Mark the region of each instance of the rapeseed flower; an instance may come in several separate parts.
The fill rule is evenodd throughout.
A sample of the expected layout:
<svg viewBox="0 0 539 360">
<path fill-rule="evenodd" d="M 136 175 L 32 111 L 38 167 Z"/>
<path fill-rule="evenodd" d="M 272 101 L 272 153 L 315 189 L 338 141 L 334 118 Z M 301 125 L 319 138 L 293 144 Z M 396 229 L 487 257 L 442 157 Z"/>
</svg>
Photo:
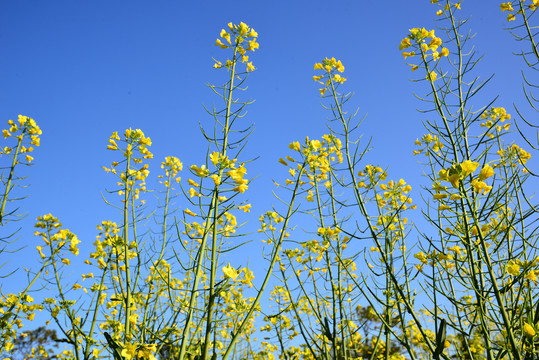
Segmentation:
<svg viewBox="0 0 539 360">
<path fill-rule="evenodd" d="M 520 265 L 517 264 L 514 260 L 510 260 L 506 268 L 508 274 L 509 274 L 513 276 L 518 276 L 520 273 Z"/>
<path fill-rule="evenodd" d="M 527 335 L 531 337 L 535 336 L 536 332 L 533 326 L 526 322 L 525 321 L 523 328 L 524 333 Z"/>
<path fill-rule="evenodd" d="M 239 272 L 229 264 L 222 268 L 222 271 L 226 279 L 231 279 L 235 281 L 239 274 Z"/>
<path fill-rule="evenodd" d="M 505 3 L 500 4 L 501 11 L 514 11 L 513 6 L 512 8 L 512 4 L 510 1 Z"/>
<path fill-rule="evenodd" d="M 494 175 L 495 174 L 494 170 L 490 165 L 486 164 L 481 170 L 478 179 L 481 181 L 483 181 L 488 178 Z"/>
<path fill-rule="evenodd" d="M 255 70 L 253 63 L 248 61 L 250 56 L 246 55 L 247 51 L 254 51 L 259 48 L 259 44 L 257 41 L 258 33 L 246 24 L 242 22 L 238 25 L 231 23 L 228 24 L 228 31 L 224 29 L 221 29 L 220 38 L 216 39 L 215 45 L 223 49 L 234 48 L 234 57 L 225 61 L 224 66 L 221 61 L 215 60 L 213 67 L 219 69 L 224 67 L 230 70 L 237 60 L 241 60 L 242 63 L 246 64 L 246 71 L 250 72 Z M 248 45 L 245 47 L 245 42 Z"/>
<path fill-rule="evenodd" d="M 477 162 L 473 162 L 469 160 L 465 160 L 461 165 L 461 168 L 463 172 L 464 176 L 466 176 L 473 173 L 477 168 L 479 165 L 479 163 Z"/>
</svg>

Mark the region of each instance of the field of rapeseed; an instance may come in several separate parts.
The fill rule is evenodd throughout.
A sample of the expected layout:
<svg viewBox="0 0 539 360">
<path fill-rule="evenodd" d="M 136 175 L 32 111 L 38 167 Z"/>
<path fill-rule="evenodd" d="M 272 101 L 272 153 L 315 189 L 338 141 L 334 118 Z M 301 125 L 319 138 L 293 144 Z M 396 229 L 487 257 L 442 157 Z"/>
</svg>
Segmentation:
<svg viewBox="0 0 539 360">
<path fill-rule="evenodd" d="M 495 102 L 478 103 L 476 95 L 490 85 L 473 72 L 479 60 L 471 50 L 473 39 L 460 12 L 465 3 L 431 0 L 434 15 L 438 18 L 437 28 L 411 28 L 402 38 L 393 40 L 409 70 L 428 91 L 419 100 L 430 114 L 422 136 L 416 138 L 413 155 L 422 163 L 428 186 L 414 192 L 405 178 L 389 178 L 385 164 L 369 164 L 364 160 L 370 144 L 361 141 L 361 121 L 349 104 L 351 94 L 347 88 L 346 64 L 335 58 L 319 59 L 313 66 L 313 85 L 328 116 L 327 133 L 318 138 L 297 139 L 279 153 L 283 171 L 276 176 L 273 190 L 277 197 L 276 206 L 258 217 L 258 234 L 264 238 L 264 251 L 250 260 L 266 263 L 267 272 L 255 274 L 252 269 L 231 264 L 235 252 L 250 239 L 243 227 L 251 210 L 249 165 L 257 155 L 243 151 L 252 129 L 246 110 L 252 102 L 244 99 L 249 76 L 256 76 L 256 57 L 259 46 L 256 24 L 228 23 L 217 35 L 215 45 L 221 50 L 212 67 L 227 77 L 225 83 L 208 85 L 221 105 L 206 109 L 213 119 L 213 128 L 201 128 L 208 147 L 202 163 L 188 165 L 172 155 L 160 160 L 160 168 L 150 168 L 152 141 L 140 128 L 114 131 L 105 146 L 111 160 L 103 167 L 113 187 L 104 197 L 107 205 L 117 209 L 119 216 L 98 223 L 92 253 L 83 256 L 79 249 L 80 240 L 53 214 L 44 214 L 35 220 L 35 256 L 41 266 L 28 270 L 28 283 L 15 290 L 3 287 L 0 296 L 0 353 L 2 359 L 178 359 L 183 360 L 246 359 L 293 359 L 348 360 L 371 359 L 539 359 L 539 235 L 538 230 L 539 208 L 531 190 L 538 172 L 528 162 L 539 146 L 532 133 L 539 124 L 516 106 L 512 111 Z M 17 223 L 27 200 L 18 194 L 32 191 L 20 170 L 34 162 L 42 133 L 38 121 L 22 114 L 3 129 L 0 221 L 2 262 L 17 255 Z M 522 67 L 539 71 L 539 51 L 533 19 L 539 0 L 497 3 L 522 49 Z M 56 329 L 61 348 L 45 344 L 45 332 L 33 332 L 31 323 L 38 314 L 46 314 L 47 326 Z M 534 90 L 539 84 L 532 75 L 523 77 L 525 107 L 538 111 Z M 72 272 L 75 263 L 89 265 L 93 270 L 81 274 Z M 151 189 L 158 197 L 156 208 L 149 208 L 147 201 Z M 156 175 L 160 188 L 148 189 L 148 177 Z M 421 212 L 424 221 L 413 224 L 411 212 Z M 36 287 L 48 295 L 42 300 L 33 299 Z"/>
</svg>

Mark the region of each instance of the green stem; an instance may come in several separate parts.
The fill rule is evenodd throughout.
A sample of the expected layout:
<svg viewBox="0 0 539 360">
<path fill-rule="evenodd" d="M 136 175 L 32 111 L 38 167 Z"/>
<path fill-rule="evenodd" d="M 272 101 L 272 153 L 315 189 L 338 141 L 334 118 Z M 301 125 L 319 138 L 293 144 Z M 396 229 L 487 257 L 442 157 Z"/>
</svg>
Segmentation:
<svg viewBox="0 0 539 360">
<path fill-rule="evenodd" d="M 131 341 L 132 336 L 130 319 L 131 313 L 131 299 L 132 295 L 131 292 L 129 258 L 128 227 L 129 229 L 129 197 L 130 187 L 129 182 L 131 177 L 130 174 L 131 151 L 126 151 L 127 155 L 125 176 L 124 193 L 123 223 L 123 243 L 124 245 L 123 250 L 125 269 L 125 277 L 126 281 L 125 288 L 126 293 L 124 298 L 126 309 L 126 313 L 124 323 L 124 342 Z"/>
<path fill-rule="evenodd" d="M 5 209 L 8 197 L 8 195 L 11 190 L 11 185 L 14 174 L 15 167 L 18 162 L 17 160 L 22 144 L 22 139 L 23 133 L 18 139 L 17 147 L 15 152 L 10 170 L 8 177 L 8 181 L 7 181 L 3 196 L 0 211 L 0 226 L 5 225 L 1 222 L 4 220 Z"/>
</svg>

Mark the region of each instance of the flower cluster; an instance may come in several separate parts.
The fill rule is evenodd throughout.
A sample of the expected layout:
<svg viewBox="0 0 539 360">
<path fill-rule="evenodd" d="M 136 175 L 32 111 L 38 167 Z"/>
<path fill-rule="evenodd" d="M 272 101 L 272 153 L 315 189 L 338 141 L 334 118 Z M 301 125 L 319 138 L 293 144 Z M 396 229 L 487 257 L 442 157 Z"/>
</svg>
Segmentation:
<svg viewBox="0 0 539 360">
<path fill-rule="evenodd" d="M 377 201 L 381 207 L 386 207 L 392 210 L 407 210 L 407 204 L 411 204 L 412 200 L 408 194 L 412 189 L 410 185 L 405 182 L 403 178 L 398 181 L 391 180 L 386 183 L 381 183 L 378 185 L 381 190 L 384 191 L 382 194 L 378 194 Z"/>
<path fill-rule="evenodd" d="M 479 166 L 479 162 L 474 162 L 470 160 L 466 160 L 460 164 L 456 164 L 447 169 L 443 169 L 439 171 L 439 180 L 451 183 L 454 188 L 459 189 L 462 181 L 467 177 L 473 174 Z M 472 178 L 470 184 L 474 192 L 481 194 L 486 194 L 492 190 L 492 186 L 486 185 L 485 180 L 495 175 L 494 169 L 489 164 L 485 164 L 476 177 Z M 447 193 L 447 187 L 443 186 L 438 182 L 434 182 L 433 187 L 434 192 L 433 197 L 436 200 L 444 200 L 448 198 L 451 200 L 458 200 L 462 197 L 460 193 L 451 194 Z M 442 203 L 439 210 L 446 210 L 451 208 Z"/>
<path fill-rule="evenodd" d="M 343 77 L 339 74 L 337 72 L 343 73 L 345 68 L 341 61 L 336 59 L 333 57 L 330 59 L 326 58 L 320 63 L 316 63 L 314 66 L 314 70 L 321 70 L 326 71 L 321 75 L 317 75 L 313 76 L 313 80 L 319 83 L 325 87 L 319 89 L 321 95 L 323 96 L 327 90 L 330 85 L 333 89 L 333 83 L 340 84 L 344 83 L 347 79 Z"/>
<path fill-rule="evenodd" d="M 0 349 L 8 353 L 14 348 L 16 340 L 21 337 L 25 337 L 26 333 L 17 334 L 19 329 L 23 327 L 22 317 L 32 322 L 37 311 L 42 311 L 43 305 L 35 304 L 33 298 L 27 294 L 23 293 L 17 294 L 8 294 L 0 296 Z"/>
<path fill-rule="evenodd" d="M 235 192 L 244 193 L 248 188 L 249 179 L 244 178 L 247 171 L 243 163 L 238 166 L 236 158 L 231 160 L 227 157 L 217 152 L 213 152 L 210 156 L 210 160 L 215 167 L 217 171 L 213 173 L 204 164 L 200 166 L 192 165 L 190 168 L 193 174 L 201 178 L 210 177 L 213 181 L 215 186 L 221 185 L 222 179 L 222 172 L 227 169 L 226 174 L 233 182 L 234 186 L 232 190 Z M 196 189 L 192 188 L 188 191 L 190 197 L 196 196 L 200 197 L 201 195 Z M 200 188 L 200 184 L 190 179 L 189 178 L 189 183 L 191 186 Z"/>
<path fill-rule="evenodd" d="M 244 166 L 244 164 L 243 164 L 237 168 L 233 168 L 233 169 L 228 171 L 227 174 L 234 182 L 236 186 L 232 189 L 236 192 L 243 193 L 248 189 L 248 179 L 245 179 L 244 176 L 247 172 Z"/>
<path fill-rule="evenodd" d="M 516 20 L 516 15 L 522 13 L 524 10 L 524 3 L 527 1 L 522 1 L 522 5 L 521 6 L 518 2 L 517 4 L 520 8 L 517 12 L 513 7 L 513 2 L 511 1 L 507 1 L 509 2 L 504 2 L 500 4 L 500 10 L 503 12 L 508 12 L 507 18 L 507 22 Z M 530 0 L 531 4 L 527 4 L 527 8 L 534 12 L 539 6 L 539 0 Z"/>
<path fill-rule="evenodd" d="M 441 16 L 445 13 L 443 12 L 446 11 L 450 10 L 452 4 L 454 8 L 458 10 L 461 10 L 461 2 L 450 4 L 448 1 L 443 7 L 436 12 L 436 15 Z M 431 0 L 431 3 L 434 4 L 438 4 L 439 2 L 439 0 Z"/>
<path fill-rule="evenodd" d="M 507 21 L 513 21 L 516 19 L 515 14 L 512 13 L 516 11 L 514 9 L 512 6 L 512 2 L 508 1 L 510 2 L 505 2 L 500 4 L 500 8 L 502 12 L 506 11 L 508 12 Z"/>
<path fill-rule="evenodd" d="M 418 155 L 424 151 L 430 151 L 430 150 L 436 153 L 440 153 L 440 150 L 444 148 L 444 145 L 440 140 L 438 136 L 430 134 L 425 134 L 421 139 L 417 139 L 414 144 L 418 146 L 423 146 L 423 143 L 425 143 L 425 147 L 422 149 L 412 151 L 414 155 Z"/>
<path fill-rule="evenodd" d="M 120 229 L 116 223 L 111 221 L 103 221 L 96 227 L 100 231 L 94 243 L 95 251 L 90 254 L 90 258 L 97 259 L 98 268 L 103 269 L 107 266 L 107 259 L 111 253 L 115 253 L 115 262 L 124 261 L 124 253 L 118 250 L 124 246 L 124 241 L 121 236 L 119 236 Z M 128 247 L 130 251 L 128 253 L 128 258 L 132 258 L 136 256 L 136 243 L 132 242 Z M 113 264 L 111 269 L 116 270 L 116 266 Z"/>
<path fill-rule="evenodd" d="M 77 237 L 67 229 L 59 229 L 62 225 L 57 218 L 51 214 L 48 214 L 38 217 L 35 227 L 43 230 L 36 230 L 34 234 L 36 236 L 40 236 L 46 244 L 50 251 L 51 256 L 58 254 L 63 248 L 67 246 L 69 252 L 76 256 L 79 254 L 78 244 L 81 242 Z M 38 246 L 36 247 L 42 259 L 48 258 L 43 251 L 43 246 Z M 62 261 L 65 265 L 69 265 L 70 261 L 63 255 Z"/>
<path fill-rule="evenodd" d="M 304 145 L 300 145 L 297 141 L 289 144 L 289 148 L 299 153 L 301 160 L 298 160 L 296 166 L 289 165 L 289 163 L 296 163 L 296 160 L 290 156 L 286 157 L 287 161 L 281 158 L 279 162 L 288 167 L 291 178 L 286 180 L 286 185 L 294 184 L 297 180 L 301 186 L 308 184 L 307 195 L 306 199 L 310 202 L 314 202 L 314 190 L 317 183 L 323 181 L 326 188 L 330 190 L 331 184 L 329 180 L 329 175 L 332 167 L 331 162 L 343 163 L 342 144 L 341 140 L 333 135 L 327 134 L 322 136 L 322 141 L 318 140 L 311 140 L 307 136 Z M 307 172 L 305 181 L 298 177 L 298 172 L 306 165 Z"/>
<path fill-rule="evenodd" d="M 229 70 L 241 55 L 241 62 L 246 64 L 246 71 L 250 72 L 256 69 L 249 60 L 249 56 L 247 55 L 247 51 L 254 51 L 259 48 L 259 44 L 257 41 L 258 33 L 243 22 L 238 25 L 235 25 L 231 23 L 228 24 L 228 31 L 224 29 L 221 30 L 220 37 L 216 41 L 215 45 L 219 46 L 223 49 L 234 48 L 234 55 L 232 60 L 230 59 L 226 60 L 224 64 L 221 62 L 216 60 L 214 66 L 215 69 L 225 67 Z"/>
<path fill-rule="evenodd" d="M 517 259 L 513 259 L 508 261 L 506 267 L 506 271 L 509 275 L 514 276 L 522 276 L 526 279 L 531 281 L 534 285 L 538 285 L 539 265 L 539 259 L 535 259 L 530 261 L 524 261 Z"/>
<path fill-rule="evenodd" d="M 266 233 L 268 240 L 263 240 L 263 242 L 268 242 L 266 243 L 271 244 L 273 240 L 271 239 L 275 239 L 277 229 L 275 225 L 282 223 L 285 219 L 276 212 L 274 211 L 269 211 L 259 216 L 259 221 L 261 224 L 261 228 L 257 231 L 261 233 L 263 232 Z M 290 235 L 285 232 L 284 237 L 286 238 Z"/>
<path fill-rule="evenodd" d="M 170 187 L 171 181 L 174 180 L 178 183 L 181 181 L 181 177 L 177 176 L 179 171 L 183 170 L 183 165 L 178 157 L 171 156 L 166 157 L 164 162 L 161 163 L 161 168 L 165 170 L 165 175 L 167 179 L 163 182 L 166 188 Z M 159 175 L 158 178 L 163 178 L 163 175 Z"/>
<path fill-rule="evenodd" d="M 144 159 L 149 159 L 153 158 L 153 154 L 148 149 L 151 144 L 151 139 L 145 136 L 143 132 L 139 129 L 134 130 L 130 129 L 125 130 L 122 140 L 115 131 L 109 139 L 107 149 L 115 151 L 121 151 L 125 158 L 121 163 L 125 163 L 125 171 L 118 173 L 117 168 L 120 162 L 112 162 L 111 168 L 103 167 L 104 170 L 116 175 L 120 180 L 117 184 L 123 188 L 116 192 L 120 195 L 126 195 L 129 193 L 133 193 L 135 199 L 138 199 L 141 191 L 146 191 L 145 180 L 149 174 L 148 163 L 136 168 L 132 164 L 138 165 L 142 163 Z M 121 147 L 115 141 L 121 141 L 125 146 Z M 138 188 L 134 187 L 138 180 Z"/>
<path fill-rule="evenodd" d="M 34 150 L 33 146 L 40 147 L 40 140 L 39 135 L 41 135 L 42 131 L 33 119 L 19 114 L 17 122 L 8 119 L 9 128 L 1 131 L 5 139 L 12 138 L 17 138 L 17 145 L 11 146 L 5 146 L 0 149 L 0 155 L 5 154 L 5 155 L 18 156 L 18 154 L 25 154 L 25 158 L 28 164 L 33 160 L 33 157 L 28 154 Z"/>
<path fill-rule="evenodd" d="M 423 60 L 426 61 L 430 55 L 435 62 L 442 57 L 449 55 L 449 50 L 443 46 L 439 52 L 438 49 L 442 44 L 441 38 L 435 36 L 434 30 L 427 31 L 425 28 L 414 28 L 409 30 L 410 34 L 406 38 L 402 39 L 398 50 L 402 50 L 410 48 L 414 50 L 402 52 L 404 59 L 415 56 L 417 51 L 421 55 Z M 436 80 L 436 72 L 430 72 L 429 77 L 432 81 Z M 412 66 L 411 70 L 415 71 L 420 65 L 410 64 Z"/>
<path fill-rule="evenodd" d="M 121 354 L 125 359 L 130 360 L 136 358 L 136 359 L 153 360 L 157 360 L 154 355 L 157 350 L 157 344 L 147 344 L 129 343 L 125 343 L 122 348 Z"/>
<path fill-rule="evenodd" d="M 511 119 L 511 115 L 506 112 L 505 108 L 501 107 L 492 107 L 481 115 L 481 119 L 486 120 L 479 126 L 487 128 L 487 136 L 491 138 L 495 136 L 493 133 L 488 132 L 489 130 L 494 129 L 499 133 L 503 130 L 508 130 L 510 126 L 510 123 L 506 123 L 503 125 L 499 125 L 497 124 L 502 123 L 507 120 Z"/>
<path fill-rule="evenodd" d="M 531 158 L 531 154 L 515 144 L 513 144 L 505 149 L 501 149 L 496 153 L 501 157 L 500 166 L 509 165 L 510 167 L 514 167 L 518 164 L 525 165 L 530 158 Z"/>
</svg>

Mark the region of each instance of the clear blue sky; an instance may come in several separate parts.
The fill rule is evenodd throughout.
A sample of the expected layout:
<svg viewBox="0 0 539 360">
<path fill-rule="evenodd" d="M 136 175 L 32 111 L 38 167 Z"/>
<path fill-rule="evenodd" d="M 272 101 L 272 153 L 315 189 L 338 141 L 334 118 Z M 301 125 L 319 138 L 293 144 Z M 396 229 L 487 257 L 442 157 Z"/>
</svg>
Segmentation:
<svg viewBox="0 0 539 360">
<path fill-rule="evenodd" d="M 221 58 L 223 51 L 213 44 L 227 22 L 245 22 L 258 31 L 260 47 L 251 57 L 257 69 L 249 79 L 246 97 L 255 99 L 243 121 L 255 124 L 256 130 L 250 138 L 245 154 L 261 157 L 247 169 L 249 178 L 259 175 L 246 194 L 253 204 L 251 216 L 245 219 L 256 225 L 259 214 L 270 209 L 273 202 L 271 179 L 281 180 L 286 170 L 276 161 L 288 153 L 287 146 L 291 141 L 320 137 L 326 132 L 325 121 L 329 114 L 321 108 L 316 84 L 312 80 L 314 63 L 328 56 L 342 60 L 348 80 L 343 89 L 355 92 L 349 111 L 359 107 L 359 116 L 368 115 L 361 130 L 366 138 L 373 137 L 373 150 L 367 160 L 389 169 L 389 178 L 406 178 L 418 191 L 423 169 L 411 155 L 414 140 L 424 134 L 421 122 L 427 118 L 415 110 L 423 106 L 412 93 L 424 94 L 421 87 L 407 80 L 414 75 L 404 63 L 397 46 L 411 27 L 433 28 L 436 8 L 428 0 L 396 1 L 279 1 L 240 2 L 190 1 L 2 1 L 0 7 L 0 120 L 2 124 L 20 114 L 34 118 L 43 131 L 41 146 L 35 153 L 35 166 L 30 168 L 27 193 L 31 195 L 21 204 L 31 224 L 37 216 L 51 212 L 83 240 L 82 248 L 88 251 L 96 236 L 95 225 L 106 219 L 119 221 L 119 216 L 104 204 L 100 194 L 114 186 L 116 180 L 101 169 L 115 159 L 112 152 L 105 150 L 110 133 L 131 127 L 141 129 L 153 140 L 154 159 L 151 164 L 151 178 L 160 173 L 159 164 L 165 156 L 176 155 L 187 165 L 203 163 L 206 145 L 199 129 L 199 122 L 208 125 L 212 121 L 201 104 L 211 105 L 217 100 L 205 83 L 222 84 L 225 72 L 213 69 L 212 57 Z M 512 110 L 513 101 L 522 104 L 520 71 L 523 61 L 510 53 L 519 51 L 519 46 L 503 28 L 508 25 L 497 1 L 462 1 L 462 15 L 472 15 L 468 28 L 478 33 L 474 43 L 477 53 L 487 55 L 475 72 L 483 79 L 497 73 L 484 95 L 486 100 L 500 94 L 497 104 Z M 30 265 L 37 257 L 32 228 L 24 228 L 20 245 L 28 244 L 32 256 L 25 264 Z M 17 291 L 4 286 L 2 291 Z"/>
</svg>

